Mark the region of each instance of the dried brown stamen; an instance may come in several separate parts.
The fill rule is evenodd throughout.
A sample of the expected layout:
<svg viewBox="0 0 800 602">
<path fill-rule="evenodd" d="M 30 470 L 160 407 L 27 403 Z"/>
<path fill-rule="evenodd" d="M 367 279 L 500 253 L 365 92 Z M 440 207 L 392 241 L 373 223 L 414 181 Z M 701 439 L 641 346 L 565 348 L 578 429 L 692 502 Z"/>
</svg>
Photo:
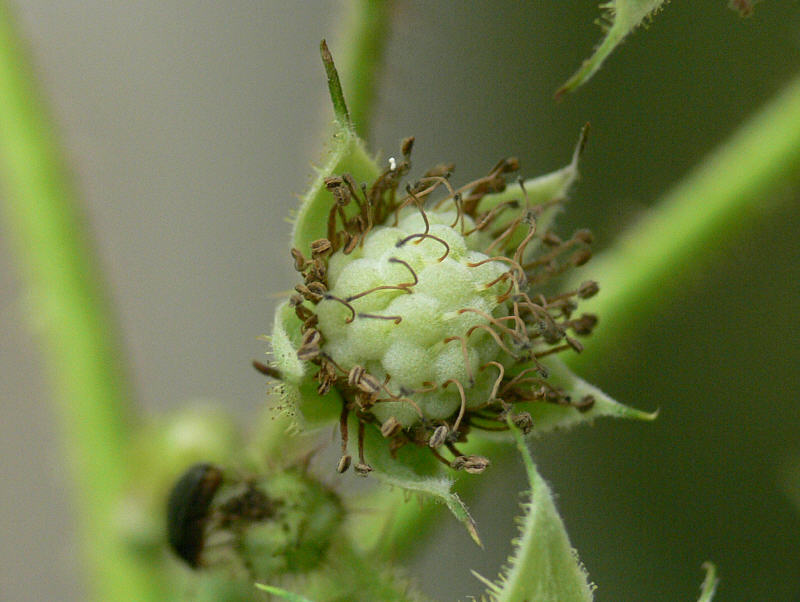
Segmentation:
<svg viewBox="0 0 800 602">
<path fill-rule="evenodd" d="M 343 404 L 339 422 L 341 439 L 341 458 L 337 467 L 337 471 L 341 473 L 345 472 L 350 465 L 351 457 L 347 454 L 348 434 L 348 420 L 349 412 L 346 400 Z"/>
<path fill-rule="evenodd" d="M 478 262 L 472 262 L 466 263 L 466 266 L 471 268 L 478 267 L 487 263 L 495 261 L 509 263 L 512 267 L 512 268 L 518 271 L 520 279 L 524 281 L 526 277 L 525 271 L 515 258 L 513 259 L 498 254 L 497 256 L 489 257 Z M 491 288 L 488 284 L 485 288 Z M 497 283 L 494 280 L 492 284 Z"/>
<path fill-rule="evenodd" d="M 358 451 L 359 463 L 353 468 L 359 476 L 367 476 L 367 474 L 373 470 L 371 466 L 366 463 L 364 456 L 364 445 L 365 423 L 359 419 L 358 428 Z"/>
<path fill-rule="evenodd" d="M 424 238 L 430 238 L 435 240 L 439 242 L 446 247 L 446 253 L 436 260 L 440 262 L 444 260 L 450 252 L 450 248 L 448 243 L 444 240 L 436 236 L 429 234 L 420 233 L 416 233 L 408 236 L 402 239 L 396 243 L 396 247 L 399 248 L 401 247 L 409 241 L 415 238 L 419 238 L 421 240 L 417 244 Z"/>
<path fill-rule="evenodd" d="M 374 292 L 382 290 L 399 290 L 404 292 L 411 293 L 412 292 L 408 289 L 408 285 L 400 284 L 402 285 L 380 285 L 366 291 L 353 295 L 349 296 L 345 299 L 347 302 L 351 302 L 355 300 L 363 297 Z"/>
<path fill-rule="evenodd" d="M 396 257 L 392 257 L 387 260 L 391 263 L 398 263 L 404 265 L 409 271 L 414 279 L 414 283 L 402 283 L 396 286 L 404 288 L 409 288 L 415 286 L 418 282 L 418 277 L 416 273 L 409 264 L 405 261 Z"/>
<path fill-rule="evenodd" d="M 573 347 L 569 344 L 564 344 L 559 346 L 550 348 L 550 349 L 538 352 L 533 355 L 538 359 L 544 357 L 570 349 Z"/>
<path fill-rule="evenodd" d="M 318 258 L 325 257 L 332 252 L 332 244 L 330 240 L 324 238 L 322 239 L 318 239 L 312 242 L 310 246 L 312 253 L 312 258 Z"/>
<path fill-rule="evenodd" d="M 409 198 L 398 206 L 395 211 L 396 216 L 395 219 L 395 226 L 398 222 L 399 218 L 399 212 L 405 207 L 413 202 L 419 211 L 425 224 L 425 229 L 424 234 L 428 235 L 430 228 L 430 224 L 422 203 L 416 194 L 415 194 L 410 185 L 408 185 L 405 190 L 409 196 Z"/>
<path fill-rule="evenodd" d="M 465 412 L 466 408 L 466 398 L 463 386 L 460 382 L 454 379 L 449 379 L 442 384 L 445 389 L 450 382 L 454 383 L 458 389 L 461 399 L 461 405 L 455 423 L 454 423 L 452 431 L 456 433 L 458 432 L 460 424 Z"/>
<path fill-rule="evenodd" d="M 527 211 L 523 218 L 523 222 L 529 226 L 529 230 L 528 233 L 518 246 L 513 257 L 513 261 L 519 265 L 522 260 L 525 249 L 535 234 L 536 230 L 536 221 L 533 212 Z"/>
<path fill-rule="evenodd" d="M 291 254 L 294 260 L 294 266 L 296 271 L 301 272 L 304 270 L 309 262 L 303 255 L 302 252 L 295 248 L 291 248 Z"/>
<path fill-rule="evenodd" d="M 523 379 L 527 374 L 538 373 L 538 368 L 526 368 L 516 375 L 504 385 L 500 392 L 502 394 L 506 393 L 508 390 L 524 381 L 529 382 L 534 382 L 538 384 L 544 384 L 545 381 L 540 378 L 528 379 Z"/>
<path fill-rule="evenodd" d="M 387 320 L 392 320 L 395 324 L 399 324 L 402 320 L 402 316 L 389 316 L 358 312 L 357 317 L 361 318 L 365 318 Z M 407 290 L 406 288 L 402 290 Z"/>
<path fill-rule="evenodd" d="M 347 323 L 351 323 L 355 320 L 356 312 L 352 305 L 349 302 L 331 294 L 332 293 L 327 293 L 323 296 L 325 300 L 333 300 L 338 302 L 342 304 L 346 307 L 351 311 L 351 316 L 344 321 Z"/>
<path fill-rule="evenodd" d="M 474 232 L 481 230 L 490 225 L 492 221 L 506 209 L 510 207 L 515 209 L 519 207 L 519 202 L 515 200 L 510 200 L 499 204 L 485 214 L 473 229 L 464 233 L 465 236 L 468 236 Z"/>
<path fill-rule="evenodd" d="M 500 363 L 496 361 L 490 361 L 479 368 L 482 372 L 487 366 L 492 365 L 497 367 L 499 371 L 499 375 L 494 384 L 489 396 L 489 400 L 490 402 L 496 399 L 497 397 L 499 387 L 504 377 L 505 371 L 504 366 Z"/>
<path fill-rule="evenodd" d="M 501 234 L 497 236 L 493 242 L 487 248 L 485 252 L 489 254 L 494 247 L 502 242 L 507 238 L 513 234 L 518 226 L 522 220 L 522 216 L 519 216 L 513 220 Z"/>
<path fill-rule="evenodd" d="M 398 433 L 402 430 L 402 426 L 397 419 L 393 416 L 392 416 L 384 422 L 381 426 L 381 433 L 384 438 L 388 438 L 392 437 Z"/>
<path fill-rule="evenodd" d="M 490 461 L 486 458 L 482 456 L 471 455 L 469 456 L 457 456 L 451 464 L 452 469 L 458 470 L 462 469 L 469 474 L 481 474 L 490 465 Z"/>
<path fill-rule="evenodd" d="M 469 307 L 467 308 L 463 308 L 457 311 L 458 314 L 468 313 L 474 313 L 483 317 L 492 324 L 509 336 L 520 342 L 525 342 L 525 337 L 521 336 L 518 332 L 507 327 L 500 322 L 503 320 L 514 319 L 514 316 L 507 316 L 499 318 L 496 318 L 481 310 Z"/>
<path fill-rule="evenodd" d="M 434 430 L 430 438 L 428 443 L 429 447 L 435 449 L 441 447 L 445 442 L 449 434 L 449 430 L 447 425 L 440 425 Z"/>
<path fill-rule="evenodd" d="M 446 344 L 452 341 L 456 340 L 460 341 L 466 372 L 471 386 L 474 385 L 474 377 L 469 359 L 469 355 L 467 347 L 467 339 L 470 333 L 468 332 L 466 337 L 455 336 L 446 338 L 443 342 Z"/>
<path fill-rule="evenodd" d="M 488 332 L 493 338 L 499 347 L 504 350 L 507 354 L 516 359 L 520 357 L 508 348 L 502 340 L 499 334 L 486 324 L 479 324 L 472 327 L 467 331 L 466 336 L 467 338 L 472 335 L 472 333 L 479 329 L 482 329 Z"/>
</svg>

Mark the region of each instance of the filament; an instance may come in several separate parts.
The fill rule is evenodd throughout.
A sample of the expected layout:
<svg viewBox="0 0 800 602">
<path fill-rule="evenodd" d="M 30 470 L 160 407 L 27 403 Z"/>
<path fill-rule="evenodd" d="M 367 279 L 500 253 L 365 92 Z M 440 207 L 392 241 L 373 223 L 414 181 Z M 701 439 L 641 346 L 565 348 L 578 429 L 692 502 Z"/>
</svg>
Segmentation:
<svg viewBox="0 0 800 602">
<path fill-rule="evenodd" d="M 424 233 L 415 233 L 417 234 L 412 234 L 402 239 L 396 243 L 396 247 L 400 247 L 409 241 L 415 238 L 420 238 L 420 241 L 425 238 L 430 238 L 435 240 L 439 242 L 445 246 L 446 250 L 444 254 L 436 261 L 441 262 L 446 258 L 450 251 L 450 247 L 448 243 L 442 239 L 436 236 L 430 234 Z"/>
</svg>

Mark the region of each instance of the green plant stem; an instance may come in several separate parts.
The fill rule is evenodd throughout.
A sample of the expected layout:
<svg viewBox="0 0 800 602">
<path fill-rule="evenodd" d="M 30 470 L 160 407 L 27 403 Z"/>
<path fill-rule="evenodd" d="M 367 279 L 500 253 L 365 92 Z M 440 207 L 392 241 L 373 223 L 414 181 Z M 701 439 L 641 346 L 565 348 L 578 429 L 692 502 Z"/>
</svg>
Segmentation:
<svg viewBox="0 0 800 602">
<path fill-rule="evenodd" d="M 584 353 L 565 357 L 573 367 L 595 360 L 629 333 L 644 329 L 661 304 L 668 302 L 677 287 L 714 257 L 713 251 L 752 223 L 752 218 L 764 214 L 765 201 L 800 175 L 800 77 L 796 77 L 776 98 L 766 104 L 695 170 L 663 197 L 646 217 L 619 238 L 613 246 L 590 263 L 590 275 L 602 284 L 601 295 L 581 304 L 581 309 L 598 313 L 602 327 L 594 332 Z M 357 526 L 356 540 L 386 556 L 397 557 L 410 552 L 439 514 L 441 506 L 408 504 L 399 492 L 381 491 L 364 504 L 384 511 L 364 518 Z M 496 458 L 511 450 L 507 445 L 477 440 L 468 452 Z M 458 488 L 462 494 L 474 488 L 478 479 L 463 479 Z"/>
<path fill-rule="evenodd" d="M 366 138 L 369 131 L 370 119 L 376 95 L 376 82 L 388 34 L 390 13 L 392 8 L 392 0 L 350 0 L 347 14 L 340 37 L 342 49 L 335 57 L 342 77 L 344 92 L 348 100 L 350 116 L 356 132 L 362 138 Z"/>
<path fill-rule="evenodd" d="M 601 293 L 581 306 L 581 311 L 590 311 L 600 315 L 600 321 L 587 346 L 587 353 L 571 358 L 570 365 L 579 367 L 605 354 L 614 343 L 643 328 L 663 303 L 674 298 L 678 288 L 712 260 L 727 243 L 768 213 L 773 197 L 800 175 L 800 75 L 736 131 L 733 136 L 659 200 L 653 209 L 633 227 L 622 233 L 613 246 L 591 262 L 588 270 L 601 286 Z"/>
<path fill-rule="evenodd" d="M 157 579 L 128 552 L 114 529 L 128 473 L 125 451 L 128 439 L 129 389 L 121 368 L 122 356 L 103 290 L 103 285 L 77 206 L 75 192 L 45 108 L 34 87 L 33 75 L 20 39 L 16 35 L 12 10 L 0 1 L 0 174 L 4 191 L 2 203 L 6 228 L 14 245 L 15 256 L 29 293 L 31 317 L 43 347 L 43 361 L 51 379 L 68 465 L 73 480 L 80 535 L 94 599 L 103 600 L 159 600 Z"/>
</svg>

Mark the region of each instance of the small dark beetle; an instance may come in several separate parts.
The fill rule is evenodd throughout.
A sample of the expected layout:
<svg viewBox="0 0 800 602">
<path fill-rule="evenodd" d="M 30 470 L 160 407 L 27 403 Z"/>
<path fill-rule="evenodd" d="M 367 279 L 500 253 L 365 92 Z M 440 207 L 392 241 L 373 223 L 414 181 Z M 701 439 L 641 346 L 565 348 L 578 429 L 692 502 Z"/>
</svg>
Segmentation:
<svg viewBox="0 0 800 602">
<path fill-rule="evenodd" d="M 204 545 L 205 529 L 212 501 L 223 480 L 223 475 L 220 469 L 210 464 L 200 463 L 192 466 L 180 477 L 171 490 L 167 505 L 167 524 L 168 542 L 175 553 L 194 569 L 199 566 Z"/>
</svg>

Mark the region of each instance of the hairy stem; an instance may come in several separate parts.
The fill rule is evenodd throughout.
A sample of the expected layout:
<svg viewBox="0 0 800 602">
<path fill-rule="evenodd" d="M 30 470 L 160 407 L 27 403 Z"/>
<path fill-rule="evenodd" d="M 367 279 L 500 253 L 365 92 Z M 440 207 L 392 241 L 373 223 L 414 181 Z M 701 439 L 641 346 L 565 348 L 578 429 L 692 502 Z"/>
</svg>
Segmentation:
<svg viewBox="0 0 800 602">
<path fill-rule="evenodd" d="M 130 391 L 122 368 L 122 355 L 100 275 L 78 206 L 75 191 L 46 110 L 34 86 L 34 77 L 22 44 L 15 31 L 14 19 L 7 4 L 0 1 L 0 174 L 3 190 L 2 206 L 5 226 L 13 245 L 14 256 L 27 287 L 31 317 L 43 349 L 43 361 L 50 378 L 67 461 L 73 482 L 83 552 L 88 565 L 93 597 L 100 600 L 158 600 L 158 579 L 130 554 L 114 529 L 128 473 L 125 453 L 129 432 Z"/>
</svg>

